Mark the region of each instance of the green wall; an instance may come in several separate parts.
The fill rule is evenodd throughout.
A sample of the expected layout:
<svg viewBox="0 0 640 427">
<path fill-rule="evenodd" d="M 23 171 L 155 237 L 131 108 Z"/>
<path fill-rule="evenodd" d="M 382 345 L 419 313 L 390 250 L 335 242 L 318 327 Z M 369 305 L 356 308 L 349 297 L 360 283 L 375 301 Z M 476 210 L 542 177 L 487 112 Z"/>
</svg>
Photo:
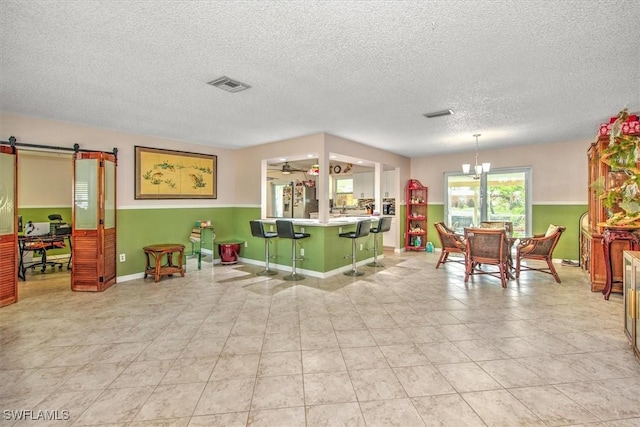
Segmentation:
<svg viewBox="0 0 640 427">
<path fill-rule="evenodd" d="M 586 205 L 532 205 L 532 225 L 534 234 L 545 233 L 549 224 L 564 225 L 566 229 L 557 245 L 553 255 L 557 259 L 564 259 L 579 260 L 579 222 L 580 216 L 589 209 Z M 433 242 L 434 246 L 441 247 L 437 234 L 433 225 L 435 222 L 444 221 L 444 204 L 431 204 L 428 208 L 428 241 Z"/>
<path fill-rule="evenodd" d="M 143 272 L 145 264 L 145 257 L 142 248 L 147 245 L 165 243 L 183 243 L 188 254 L 191 250 L 190 233 L 198 220 L 211 220 L 212 225 L 215 229 L 216 241 L 221 241 L 239 238 L 235 233 L 236 227 L 239 227 L 237 208 L 219 208 L 141 209 L 117 210 L 117 254 L 126 254 L 126 262 L 117 262 L 117 276 L 123 276 Z M 211 243 L 207 244 L 208 238 L 204 238 L 203 248 L 211 250 Z M 255 210 L 259 217 L 259 209 Z"/>
<path fill-rule="evenodd" d="M 188 254 L 191 250 L 190 233 L 197 220 L 211 220 L 216 234 L 216 242 L 231 240 L 245 241 L 240 253 L 241 257 L 260 261 L 264 260 L 264 239 L 251 237 L 249 221 L 260 217 L 260 208 L 222 207 L 223 208 L 127 209 L 117 211 L 118 230 L 117 253 L 126 255 L 126 261 L 117 263 L 117 276 L 124 276 L 143 272 L 145 262 L 143 246 L 158 243 L 183 243 Z M 351 239 L 339 238 L 337 227 L 304 227 L 312 236 L 299 242 L 298 248 L 305 248 L 305 260 L 297 264 L 299 268 L 322 272 L 330 271 L 344 266 L 351 251 Z M 579 217 L 587 210 L 587 205 L 533 205 L 533 233 L 543 233 L 550 223 L 563 225 L 567 228 L 554 252 L 554 257 L 560 259 L 578 259 Z M 35 209 L 18 209 L 25 220 L 48 221 L 47 214 L 59 212 L 68 223 L 71 218 L 71 208 L 59 209 L 39 208 Z M 431 241 L 436 247 L 440 246 L 433 224 L 444 219 L 444 205 L 431 203 L 428 207 L 427 241 Z M 270 253 L 278 258 L 271 261 L 286 266 L 291 266 L 291 241 L 283 239 L 273 239 Z M 371 257 L 373 244 L 373 234 L 358 241 L 357 254 L 358 261 Z M 404 245 L 403 236 L 406 228 L 404 219 L 405 207 L 401 205 L 398 210 L 400 225 L 400 245 Z M 211 250 L 210 241 L 205 233 L 204 248 Z M 353 230 L 355 225 L 343 226 L 343 232 Z M 361 242 L 365 250 L 358 249 Z M 214 252 L 217 259 L 217 247 Z"/>
<path fill-rule="evenodd" d="M 239 240 L 247 243 L 241 247 L 240 256 L 262 262 L 264 258 L 264 239 L 251 237 L 249 220 L 260 218 L 260 208 L 186 208 L 184 209 L 142 209 L 118 210 L 117 215 L 118 226 L 117 243 L 117 254 L 126 254 L 126 262 L 118 262 L 117 276 L 124 276 L 144 271 L 145 258 L 142 246 L 158 243 L 183 243 L 187 252 L 191 251 L 189 235 L 197 220 L 211 220 L 216 234 L 216 243 L 228 240 Z M 304 230 L 312 236 L 298 241 L 297 255 L 301 247 L 305 249 L 305 260 L 298 262 L 298 268 L 322 272 L 330 271 L 344 266 L 351 261 L 344 258 L 351 255 L 351 240 L 338 237 L 338 227 L 306 226 Z M 291 266 L 291 241 L 286 239 L 272 239 L 271 255 L 276 257 L 272 262 L 286 266 Z M 373 257 L 373 235 L 358 240 L 357 261 Z M 342 226 L 344 232 L 355 230 L 355 225 Z M 204 238 L 206 249 L 212 249 L 208 236 Z M 300 226 L 296 226 L 296 230 L 300 232 Z M 217 246 L 214 253 L 217 259 Z M 269 230 L 270 224 L 264 225 Z M 364 250 L 359 250 L 362 243 Z"/>
</svg>

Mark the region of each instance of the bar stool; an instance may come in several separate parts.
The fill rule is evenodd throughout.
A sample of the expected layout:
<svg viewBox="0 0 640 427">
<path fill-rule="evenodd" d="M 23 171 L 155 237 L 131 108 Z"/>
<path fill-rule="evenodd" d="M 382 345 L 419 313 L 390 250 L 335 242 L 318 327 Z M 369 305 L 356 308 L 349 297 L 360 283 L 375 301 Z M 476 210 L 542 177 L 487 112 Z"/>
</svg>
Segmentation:
<svg viewBox="0 0 640 427">
<path fill-rule="evenodd" d="M 378 239 L 377 234 L 389 231 L 391 227 L 392 217 L 383 217 L 379 219 L 376 227 L 370 229 L 370 232 L 375 234 L 374 237 L 374 261 L 367 264 L 367 266 L 374 267 L 384 267 L 384 265 L 378 262 L 377 258 L 378 250 Z"/>
<path fill-rule="evenodd" d="M 296 257 L 296 240 L 310 237 L 310 234 L 306 233 L 295 233 L 293 222 L 289 220 L 276 220 L 277 235 L 279 238 L 292 239 L 292 270 L 291 274 L 283 277 L 284 280 L 291 281 L 303 280 L 306 277 L 296 272 L 296 261 L 305 259 Z"/>
<path fill-rule="evenodd" d="M 263 238 L 265 242 L 265 269 L 261 271 L 256 273 L 256 275 L 261 276 L 269 276 L 276 275 L 277 271 L 271 269 L 269 264 L 271 256 L 270 255 L 270 239 L 277 237 L 279 235 L 275 232 L 265 232 L 264 227 L 262 221 L 250 220 L 250 224 L 251 232 L 253 237 Z"/>
<path fill-rule="evenodd" d="M 339 234 L 340 237 L 352 239 L 352 252 L 351 256 L 352 260 L 352 270 L 344 272 L 344 275 L 353 276 L 360 276 L 364 274 L 363 272 L 359 272 L 356 267 L 356 241 L 358 238 L 367 236 L 370 232 L 371 226 L 371 220 L 362 220 L 357 222 L 356 230 L 352 232 L 342 233 Z"/>
</svg>

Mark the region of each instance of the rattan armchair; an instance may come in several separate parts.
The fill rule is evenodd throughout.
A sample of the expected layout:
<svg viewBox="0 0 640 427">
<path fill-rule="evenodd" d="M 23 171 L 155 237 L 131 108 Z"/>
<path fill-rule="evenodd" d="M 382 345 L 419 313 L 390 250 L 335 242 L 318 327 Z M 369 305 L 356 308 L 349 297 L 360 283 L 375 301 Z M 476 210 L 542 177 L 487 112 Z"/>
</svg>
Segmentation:
<svg viewBox="0 0 640 427">
<path fill-rule="evenodd" d="M 511 277 L 509 271 L 510 267 L 508 254 L 509 250 L 509 243 L 507 239 L 505 228 L 464 228 L 464 236 L 466 240 L 466 256 L 465 283 L 468 282 L 470 275 L 490 275 L 500 279 L 503 288 L 507 288 L 507 280 Z M 486 269 L 487 266 L 495 266 L 499 269 L 490 270 Z"/>
<path fill-rule="evenodd" d="M 552 263 L 553 252 L 562 234 L 565 230 L 565 227 L 551 225 L 546 234 L 541 234 L 528 238 L 521 238 L 517 247 L 516 274 L 516 278 L 519 278 L 520 270 L 529 270 L 538 271 L 552 275 L 555 279 L 557 283 L 562 283 Z M 532 265 L 522 265 L 522 260 L 542 261 L 546 262 L 547 267 L 535 267 Z"/>
<path fill-rule="evenodd" d="M 438 234 L 442 249 L 442 251 L 436 266 L 436 270 L 443 263 L 450 261 L 464 264 L 465 262 L 466 243 L 464 237 L 448 227 L 442 222 L 436 222 L 434 225 Z M 449 253 L 462 254 L 464 257 L 455 257 L 449 258 Z"/>
</svg>

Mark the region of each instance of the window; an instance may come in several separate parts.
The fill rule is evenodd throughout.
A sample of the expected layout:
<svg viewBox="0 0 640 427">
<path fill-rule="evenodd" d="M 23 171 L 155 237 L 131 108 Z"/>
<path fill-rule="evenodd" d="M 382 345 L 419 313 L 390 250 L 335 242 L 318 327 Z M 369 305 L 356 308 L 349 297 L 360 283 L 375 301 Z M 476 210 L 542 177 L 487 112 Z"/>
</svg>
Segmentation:
<svg viewBox="0 0 640 427">
<path fill-rule="evenodd" d="M 350 206 L 354 204 L 353 191 L 353 178 L 339 178 L 335 180 L 335 199 L 334 206 L 342 207 L 343 206 Z"/>
<path fill-rule="evenodd" d="M 336 193 L 352 193 L 353 191 L 353 179 L 351 178 L 339 178 L 341 179 L 336 179 Z"/>
<path fill-rule="evenodd" d="M 492 170 L 477 180 L 471 176 L 460 173 L 445 173 L 444 183 L 446 196 L 445 209 L 445 222 L 457 231 L 462 232 L 465 227 L 477 226 L 481 221 L 512 221 L 514 228 L 514 237 L 531 235 L 531 168 L 505 168 Z"/>
</svg>

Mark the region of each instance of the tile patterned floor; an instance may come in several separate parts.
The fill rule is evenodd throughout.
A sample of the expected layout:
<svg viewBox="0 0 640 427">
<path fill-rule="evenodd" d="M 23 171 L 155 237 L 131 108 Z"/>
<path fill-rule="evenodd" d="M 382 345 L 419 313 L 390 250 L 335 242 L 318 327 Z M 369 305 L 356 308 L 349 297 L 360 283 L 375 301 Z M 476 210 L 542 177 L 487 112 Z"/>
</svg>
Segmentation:
<svg viewBox="0 0 640 427">
<path fill-rule="evenodd" d="M 20 303 L 0 309 L 0 426 L 38 425 L 183 426 L 640 426 L 640 369 L 622 331 L 622 296 L 613 294 L 610 301 L 590 292 L 586 274 L 576 267 L 558 266 L 562 285 L 539 273 L 526 273 L 503 290 L 497 278 L 475 277 L 465 286 L 462 267 L 454 262 L 435 270 L 436 253 L 385 254 L 385 268 L 362 268 L 367 274 L 357 279 L 341 275 L 325 280 L 311 278 L 295 283 L 282 281 L 282 274 L 269 278 L 255 276 L 257 266 L 239 265 L 196 268 L 191 259 L 186 277 L 163 278 L 160 283 L 140 279 L 119 284 L 103 293 L 72 293 L 67 273 L 29 274 L 27 282 L 20 282 Z M 32 418 L 57 409 L 58 421 L 15 420 L 15 411 L 32 410 Z"/>
</svg>

